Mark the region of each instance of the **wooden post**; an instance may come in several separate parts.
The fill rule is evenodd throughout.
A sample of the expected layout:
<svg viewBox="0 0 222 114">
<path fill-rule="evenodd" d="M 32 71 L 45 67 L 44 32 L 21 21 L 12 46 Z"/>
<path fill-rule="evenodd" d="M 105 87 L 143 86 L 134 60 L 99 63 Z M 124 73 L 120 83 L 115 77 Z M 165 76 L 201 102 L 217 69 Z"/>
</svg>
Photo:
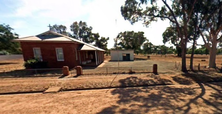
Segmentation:
<svg viewBox="0 0 222 114">
<path fill-rule="evenodd" d="M 76 68 L 76 75 L 79 76 L 83 74 L 82 69 L 82 67 L 80 66 L 76 66 L 75 70 Z"/>
<path fill-rule="evenodd" d="M 67 66 L 63 66 L 62 72 L 63 70 L 63 76 L 68 76 L 70 74 L 69 71 L 69 67 Z"/>
<path fill-rule="evenodd" d="M 198 65 L 198 71 L 200 71 L 200 62 Z"/>
<path fill-rule="evenodd" d="M 153 64 L 153 72 L 154 74 L 158 74 L 157 68 L 158 68 L 157 64 Z"/>
</svg>

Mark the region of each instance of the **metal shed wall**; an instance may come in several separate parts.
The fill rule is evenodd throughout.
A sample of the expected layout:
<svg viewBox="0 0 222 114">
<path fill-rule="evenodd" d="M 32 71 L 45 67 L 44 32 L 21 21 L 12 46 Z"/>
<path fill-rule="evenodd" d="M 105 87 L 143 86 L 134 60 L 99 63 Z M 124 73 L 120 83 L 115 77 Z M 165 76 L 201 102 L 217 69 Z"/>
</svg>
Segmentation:
<svg viewBox="0 0 222 114">
<path fill-rule="evenodd" d="M 111 50 L 111 60 L 116 61 L 121 60 L 119 61 L 123 61 L 123 54 L 130 54 L 130 60 L 133 61 L 134 59 L 134 51 L 132 50 Z"/>
</svg>

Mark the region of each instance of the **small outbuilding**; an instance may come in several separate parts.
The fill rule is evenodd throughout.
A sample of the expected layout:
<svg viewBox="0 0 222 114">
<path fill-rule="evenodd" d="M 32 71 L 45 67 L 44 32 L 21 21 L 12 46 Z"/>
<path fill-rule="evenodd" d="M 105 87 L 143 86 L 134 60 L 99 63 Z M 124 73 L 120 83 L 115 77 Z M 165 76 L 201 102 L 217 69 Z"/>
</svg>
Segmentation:
<svg viewBox="0 0 222 114">
<path fill-rule="evenodd" d="M 119 61 L 117 60 L 122 61 L 133 61 L 134 59 L 134 51 L 132 50 L 111 50 L 110 54 L 111 52 L 111 60 L 115 61 Z"/>
</svg>

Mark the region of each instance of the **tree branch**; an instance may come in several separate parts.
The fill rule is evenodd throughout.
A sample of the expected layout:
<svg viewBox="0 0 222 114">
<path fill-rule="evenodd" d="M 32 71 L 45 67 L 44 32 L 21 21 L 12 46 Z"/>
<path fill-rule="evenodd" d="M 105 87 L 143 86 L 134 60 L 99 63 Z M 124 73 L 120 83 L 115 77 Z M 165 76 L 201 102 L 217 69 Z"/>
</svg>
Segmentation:
<svg viewBox="0 0 222 114">
<path fill-rule="evenodd" d="M 179 28 L 180 28 L 179 24 L 174 13 L 170 7 L 166 2 L 166 0 L 165 1 L 163 0 L 162 1 L 170 11 L 170 13 L 171 13 L 173 17 L 177 27 L 178 34 L 181 38 L 183 37 L 179 35 L 181 35 L 181 32 Z"/>
<path fill-rule="evenodd" d="M 157 15 L 149 15 L 151 16 L 161 18 L 166 18 L 172 22 L 173 23 L 175 23 L 175 21 L 170 18 L 171 17 Z"/>
<path fill-rule="evenodd" d="M 188 17 L 188 21 L 186 22 L 189 22 L 190 18 L 194 8 L 194 4 L 195 4 L 197 0 L 195 0 L 192 6 L 192 8 Z"/>
<path fill-rule="evenodd" d="M 199 27 L 197 27 L 199 32 L 200 32 L 200 36 L 201 35 L 204 42 L 205 46 L 208 50 L 210 50 L 210 46 L 209 45 L 206 41 L 202 32 Z"/>
<path fill-rule="evenodd" d="M 221 25 L 216 32 L 216 34 L 220 34 L 219 33 L 222 29 L 222 25 Z"/>
<path fill-rule="evenodd" d="M 221 39 L 222 41 L 222 36 L 221 34 L 220 38 L 217 39 L 217 41 L 218 43 Z"/>
</svg>

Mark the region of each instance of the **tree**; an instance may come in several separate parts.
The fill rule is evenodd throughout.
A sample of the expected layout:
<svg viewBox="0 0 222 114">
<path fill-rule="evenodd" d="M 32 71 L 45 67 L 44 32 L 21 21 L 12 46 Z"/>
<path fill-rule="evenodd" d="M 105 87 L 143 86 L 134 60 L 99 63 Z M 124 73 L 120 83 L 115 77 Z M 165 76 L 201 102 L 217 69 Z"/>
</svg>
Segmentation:
<svg viewBox="0 0 222 114">
<path fill-rule="evenodd" d="M 9 52 L 10 53 L 21 53 L 21 51 L 19 43 L 16 42 L 12 42 L 13 39 L 17 39 L 18 38 L 18 34 L 14 33 L 12 33 L 13 28 L 12 28 L 8 25 L 4 24 L 0 24 L 0 51 L 5 50 Z"/>
<path fill-rule="evenodd" d="M 138 32 L 130 31 L 126 31 L 124 32 L 120 32 L 117 37 L 118 38 L 114 39 L 116 47 L 120 47 L 124 49 L 133 49 L 135 51 L 139 51 L 141 46 L 142 46 L 142 44 L 146 41 L 146 37 L 144 36 L 144 32 Z"/>
<path fill-rule="evenodd" d="M 165 44 L 166 42 L 170 42 L 172 44 L 176 47 L 176 52 L 178 57 L 181 57 L 181 44 L 180 46 L 181 41 L 178 37 L 177 30 L 176 32 L 176 27 L 174 27 L 170 26 L 169 28 L 168 26 L 162 35 L 163 39 L 163 43 Z"/>
<path fill-rule="evenodd" d="M 62 25 L 58 25 L 56 24 L 52 26 L 48 26 L 51 28 L 49 29 L 55 32 L 65 35 L 68 35 L 68 31 L 67 33 L 66 28 L 67 30 L 66 26 Z"/>
<path fill-rule="evenodd" d="M 194 5 L 196 2 L 196 0 L 172 0 L 171 7 L 170 4 L 166 2 L 168 1 L 166 0 L 161 0 L 164 5 L 160 7 L 157 4 L 156 0 L 151 0 L 149 6 L 148 0 L 140 0 L 140 2 L 137 2 L 137 0 L 126 0 L 124 6 L 121 6 L 121 12 L 124 19 L 129 20 L 132 24 L 138 21 L 143 21 L 146 26 L 149 26 L 151 22 L 156 21 L 159 19 L 163 20 L 168 19 L 171 23 L 175 24 L 176 29 L 177 31 L 178 37 L 181 41 L 180 46 L 181 44 L 182 56 L 182 71 L 186 72 L 187 71 L 186 66 L 186 50 L 188 38 L 187 33 L 187 25 L 190 19 L 192 11 L 193 11 Z"/>
<path fill-rule="evenodd" d="M 198 29 L 207 49 L 209 50 L 210 54 L 209 63 L 209 67 L 211 68 L 215 68 L 216 66 L 216 62 L 215 64 L 216 58 L 217 48 L 216 48 L 219 41 L 221 41 L 222 37 L 222 1 L 220 0 L 199 0 L 195 7 L 201 7 L 201 9 L 197 10 L 199 20 L 198 21 Z"/>
<path fill-rule="evenodd" d="M 143 44 L 142 48 L 143 46 L 143 53 L 145 54 L 149 54 L 153 53 L 153 47 L 154 45 L 150 42 L 148 40 Z"/>
<path fill-rule="evenodd" d="M 71 31 L 73 32 L 72 37 L 83 41 L 87 43 L 92 43 L 93 41 L 94 40 L 90 39 L 90 35 L 92 34 L 92 28 L 90 25 L 89 28 L 86 22 L 79 21 L 81 22 L 77 23 L 79 22 L 73 22 L 73 23 L 70 27 Z"/>
<path fill-rule="evenodd" d="M 95 43 L 94 45 L 107 51 L 108 50 L 107 46 L 109 38 L 110 37 L 104 38 L 106 37 L 100 37 L 99 33 L 92 33 L 91 35 L 91 39 L 94 39 Z"/>
</svg>

